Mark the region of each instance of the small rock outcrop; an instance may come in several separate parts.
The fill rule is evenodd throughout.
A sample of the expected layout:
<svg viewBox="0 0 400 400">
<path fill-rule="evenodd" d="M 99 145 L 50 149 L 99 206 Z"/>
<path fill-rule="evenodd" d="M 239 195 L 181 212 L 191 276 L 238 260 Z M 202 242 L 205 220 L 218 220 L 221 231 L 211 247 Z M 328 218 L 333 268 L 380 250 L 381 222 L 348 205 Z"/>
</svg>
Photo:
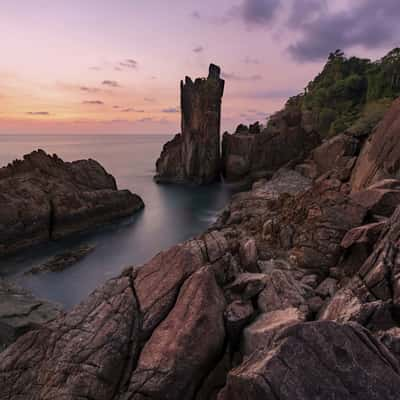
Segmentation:
<svg viewBox="0 0 400 400">
<path fill-rule="evenodd" d="M 154 179 L 159 182 L 206 184 L 218 180 L 220 175 L 220 135 L 221 113 L 221 101 L 224 90 L 224 81 L 220 77 L 220 67 L 210 64 L 208 79 L 197 79 L 193 82 L 191 78 L 187 77 L 181 83 L 181 125 L 182 133 L 177 135 L 164 146 L 160 157 L 156 163 L 157 174 Z"/>
<path fill-rule="evenodd" d="M 235 134 L 224 133 L 222 144 L 222 170 L 224 178 L 229 181 L 248 180 L 252 181 L 264 177 L 269 177 L 276 171 L 290 162 L 300 162 L 307 156 L 310 151 L 320 143 L 320 138 L 315 132 L 306 130 L 303 126 L 301 110 L 294 106 L 287 105 L 285 109 L 272 116 L 267 127 L 261 131 L 258 124 L 251 125 L 248 129 L 244 126 L 239 126 Z"/>
<path fill-rule="evenodd" d="M 55 155 L 51 156 L 47 154 L 42 150 L 38 150 L 26 155 L 23 160 L 18 160 L 0 170 L 0 256 L 7 255 L 28 247 L 101 226 L 118 218 L 128 216 L 143 208 L 144 204 L 141 198 L 127 190 L 118 190 L 114 177 L 107 173 L 99 163 L 93 160 L 83 160 L 72 162 L 65 162 Z"/>
</svg>

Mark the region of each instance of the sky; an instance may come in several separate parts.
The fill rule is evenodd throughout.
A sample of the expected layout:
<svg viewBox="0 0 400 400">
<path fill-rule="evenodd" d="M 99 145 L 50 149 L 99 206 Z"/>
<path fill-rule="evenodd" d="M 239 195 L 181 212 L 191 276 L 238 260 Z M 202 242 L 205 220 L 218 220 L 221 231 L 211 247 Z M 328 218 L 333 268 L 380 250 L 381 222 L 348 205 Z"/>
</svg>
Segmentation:
<svg viewBox="0 0 400 400">
<path fill-rule="evenodd" d="M 288 97 L 300 93 L 307 84 L 322 68 L 330 52 L 340 48 L 348 54 L 377 59 L 399 44 L 400 4 L 399 0 L 185 0 L 0 0 L 0 51 L 0 134 L 170 134 L 180 132 L 179 83 L 187 74 L 193 78 L 206 76 L 210 62 L 220 65 L 226 83 L 223 101 L 222 130 L 232 131 L 240 123 L 261 122 L 283 106 Z"/>
</svg>

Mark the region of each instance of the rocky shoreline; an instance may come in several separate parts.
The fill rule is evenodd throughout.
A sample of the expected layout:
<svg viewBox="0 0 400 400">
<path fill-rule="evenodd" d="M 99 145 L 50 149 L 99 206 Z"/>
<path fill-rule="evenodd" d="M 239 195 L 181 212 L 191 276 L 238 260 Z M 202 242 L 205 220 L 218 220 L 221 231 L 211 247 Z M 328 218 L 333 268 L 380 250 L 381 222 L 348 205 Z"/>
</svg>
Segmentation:
<svg viewBox="0 0 400 400">
<path fill-rule="evenodd" d="M 118 277 L 109 281 L 71 311 L 40 328 L 24 335 L 0 354 L 0 399 L 150 399 L 203 400 L 269 399 L 274 400 L 335 398 L 354 400 L 398 399 L 400 383 L 400 286 L 399 281 L 400 183 L 392 166 L 397 165 L 400 104 L 398 99 L 361 150 L 348 154 L 346 140 L 322 143 L 305 162 L 278 171 L 271 179 L 256 182 L 251 191 L 235 195 L 218 220 L 205 234 L 160 253 L 140 268 L 128 268 Z M 319 160 L 334 156 L 335 160 L 328 171 L 319 167 Z M 376 144 L 382 151 L 372 152 L 371 143 Z"/>
<path fill-rule="evenodd" d="M 118 190 L 115 179 L 97 162 L 93 160 L 83 160 L 72 162 L 65 162 L 55 155 L 51 156 L 47 154 L 42 150 L 38 150 L 24 156 L 24 160 L 17 160 L 7 166 L 0 169 L 0 257 L 15 253 L 29 247 L 55 240 L 102 226 L 119 218 L 129 216 L 143 208 L 144 204 L 141 198 L 127 190 Z"/>
<path fill-rule="evenodd" d="M 395 100 L 378 125 L 371 132 L 370 125 L 377 117 L 365 120 L 362 109 L 368 98 L 362 76 L 355 76 L 352 68 L 367 74 L 368 60 L 346 59 L 340 51 L 331 55 L 323 73 L 307 86 L 307 93 L 289 100 L 284 110 L 274 115 L 266 127 L 240 125 L 234 135 L 224 135 L 221 156 L 215 144 L 219 136 L 220 108 L 224 85 L 219 68 L 212 64 L 208 78 L 182 83 L 182 133 L 166 144 L 157 163 L 158 181 L 202 184 L 214 181 L 221 171 L 230 181 L 246 179 L 255 182 L 250 191 L 236 194 L 207 232 L 158 254 L 142 266 L 126 268 L 121 275 L 108 281 L 68 313 L 61 313 L 24 334 L 0 354 L 0 400 L 20 399 L 173 400 L 312 400 L 329 399 L 352 400 L 398 400 L 400 396 L 400 164 L 400 99 Z M 108 190 L 106 197 L 101 194 L 93 209 L 116 192 L 115 182 L 97 165 L 83 163 L 78 169 L 90 175 L 96 194 Z M 76 229 L 75 209 L 60 219 L 61 225 L 50 230 L 63 233 Z M 322 94 L 336 87 L 338 72 L 343 73 L 338 86 L 345 98 L 333 105 Z M 61 164 L 56 157 L 32 153 L 53 167 L 46 171 L 46 181 L 57 187 L 50 172 Z M 73 163 L 64 167 L 73 187 L 84 191 Z M 357 108 L 353 110 L 346 96 L 355 97 Z M 107 218 L 116 211 L 111 205 Z"/>
</svg>

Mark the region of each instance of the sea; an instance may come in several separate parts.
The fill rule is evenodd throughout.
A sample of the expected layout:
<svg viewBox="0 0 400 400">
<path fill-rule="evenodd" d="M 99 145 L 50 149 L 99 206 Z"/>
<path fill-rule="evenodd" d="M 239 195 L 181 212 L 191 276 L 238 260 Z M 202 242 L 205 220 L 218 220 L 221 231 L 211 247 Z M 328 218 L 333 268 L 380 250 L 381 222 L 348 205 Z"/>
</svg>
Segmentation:
<svg viewBox="0 0 400 400">
<path fill-rule="evenodd" d="M 16 256 L 0 260 L 0 276 L 15 282 L 39 297 L 59 303 L 69 309 L 81 301 L 97 287 L 118 274 L 128 266 L 138 267 L 159 252 L 175 244 L 193 237 L 204 231 L 214 222 L 233 194 L 245 188 L 219 183 L 202 187 L 171 185 L 159 185 L 154 182 L 155 164 L 164 143 L 172 137 L 166 135 L 14 135 L 0 136 L 0 167 L 36 149 L 42 149 L 51 154 L 55 153 L 66 161 L 91 158 L 97 160 L 116 178 L 119 189 L 128 189 L 141 196 L 145 203 L 145 209 L 133 216 L 93 232 L 50 243 L 24 251 Z M 51 272 L 32 275 L 25 273 L 33 267 L 41 265 L 54 256 L 83 245 L 95 246 L 95 249 L 82 260 L 61 272 Z"/>
</svg>

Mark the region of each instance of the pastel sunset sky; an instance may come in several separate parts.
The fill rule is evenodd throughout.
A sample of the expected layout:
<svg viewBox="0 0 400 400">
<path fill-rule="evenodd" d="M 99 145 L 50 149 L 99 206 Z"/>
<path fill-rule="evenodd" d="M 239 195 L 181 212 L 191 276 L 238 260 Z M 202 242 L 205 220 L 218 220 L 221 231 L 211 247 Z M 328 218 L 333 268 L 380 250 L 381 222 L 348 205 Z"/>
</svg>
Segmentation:
<svg viewBox="0 0 400 400">
<path fill-rule="evenodd" d="M 187 75 L 193 77 L 206 76 L 210 61 L 220 65 L 226 81 L 226 89 L 223 101 L 223 118 L 222 129 L 232 131 L 237 124 L 264 120 L 270 114 L 282 107 L 289 96 L 299 93 L 320 70 L 330 51 L 340 48 L 350 54 L 377 59 L 398 43 L 400 8 L 399 0 L 201 0 L 34 0 L 1 0 L 0 27 L 0 47 L 2 55 L 0 65 L 0 134 L 32 133 L 55 134 L 70 133 L 171 134 L 179 131 L 179 82 Z"/>
</svg>

